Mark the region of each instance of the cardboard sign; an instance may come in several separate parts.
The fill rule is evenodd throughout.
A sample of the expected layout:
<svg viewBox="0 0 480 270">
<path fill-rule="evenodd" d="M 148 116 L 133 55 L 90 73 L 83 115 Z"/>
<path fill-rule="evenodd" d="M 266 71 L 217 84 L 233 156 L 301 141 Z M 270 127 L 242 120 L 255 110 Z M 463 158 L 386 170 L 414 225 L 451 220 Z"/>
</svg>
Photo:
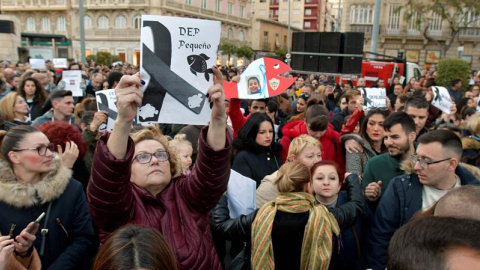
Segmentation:
<svg viewBox="0 0 480 270">
<path fill-rule="evenodd" d="M 102 124 L 98 129 L 102 132 L 107 131 L 111 132 L 113 128 L 115 120 L 116 120 L 118 111 L 117 110 L 116 101 L 117 101 L 114 89 L 109 89 L 107 90 L 101 90 L 95 92 L 98 110 L 102 110 L 107 112 L 108 116 L 106 124 Z"/>
<path fill-rule="evenodd" d="M 432 102 L 432 105 L 444 112 L 448 114 L 450 114 L 450 108 L 452 104 L 452 100 L 450 95 L 448 91 L 445 87 L 437 86 L 432 86 L 432 88 L 434 95 Z"/>
<path fill-rule="evenodd" d="M 209 122 L 211 111 L 206 93 L 213 84 L 214 77 L 211 67 L 215 65 L 221 30 L 221 23 L 217 21 L 195 19 L 166 16 L 144 15 L 142 19 L 141 42 L 141 77 L 147 84 L 143 87 L 144 93 L 142 105 L 138 112 L 137 117 L 139 123 L 145 124 L 158 122 L 163 123 L 174 123 L 203 125 Z"/>
<path fill-rule="evenodd" d="M 79 70 L 65 70 L 63 71 L 62 72 L 62 79 L 65 83 L 65 90 L 73 91 L 72 92 L 73 96 L 83 96 L 83 92 L 80 85 L 82 80 L 81 75 L 81 71 Z"/>
<path fill-rule="evenodd" d="M 68 66 L 67 59 L 65 58 L 54 58 L 53 61 L 54 67 L 57 68 L 67 68 Z"/>
<path fill-rule="evenodd" d="M 30 67 L 33 69 L 45 69 L 45 59 L 35 59 L 31 58 L 29 59 Z"/>
<path fill-rule="evenodd" d="M 266 98 L 278 95 L 282 93 L 287 89 L 295 82 L 296 78 L 288 78 L 280 76 L 279 75 L 289 72 L 291 68 L 283 62 L 276 59 L 268 58 L 263 58 L 253 61 L 241 75 L 239 83 L 233 82 L 223 82 L 224 91 L 227 99 L 231 98 L 252 99 Z"/>
<path fill-rule="evenodd" d="M 368 111 L 377 108 L 387 109 L 386 100 L 386 92 L 385 88 L 362 88 L 360 89 L 363 99 L 364 97 L 364 104 L 363 109 L 364 111 Z"/>
<path fill-rule="evenodd" d="M 230 218 L 236 218 L 241 215 L 247 215 L 254 211 L 256 207 L 256 182 L 250 178 L 246 177 L 235 171 L 231 169 L 230 177 L 227 189 L 228 205 L 230 213 Z"/>
</svg>

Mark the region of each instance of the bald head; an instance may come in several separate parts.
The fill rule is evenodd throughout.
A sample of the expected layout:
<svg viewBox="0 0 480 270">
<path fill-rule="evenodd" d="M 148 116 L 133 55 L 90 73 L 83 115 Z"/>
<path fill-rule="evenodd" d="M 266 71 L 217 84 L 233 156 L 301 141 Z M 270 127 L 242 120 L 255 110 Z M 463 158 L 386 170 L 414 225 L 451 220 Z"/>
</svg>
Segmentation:
<svg viewBox="0 0 480 270">
<path fill-rule="evenodd" d="M 480 220 L 480 186 L 476 186 L 466 185 L 450 191 L 438 201 L 434 211 L 434 216 L 445 216 L 461 218 L 466 218 Z"/>
</svg>

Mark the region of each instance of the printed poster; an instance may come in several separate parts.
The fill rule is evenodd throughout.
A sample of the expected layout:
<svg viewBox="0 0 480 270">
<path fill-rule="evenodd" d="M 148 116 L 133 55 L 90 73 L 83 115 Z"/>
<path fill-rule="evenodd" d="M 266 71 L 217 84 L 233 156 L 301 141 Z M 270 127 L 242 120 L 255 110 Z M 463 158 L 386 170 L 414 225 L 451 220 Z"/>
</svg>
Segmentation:
<svg viewBox="0 0 480 270">
<path fill-rule="evenodd" d="M 45 69 L 45 59 L 38 59 L 30 58 L 29 61 L 31 69 Z"/>
<path fill-rule="evenodd" d="M 279 60 L 270 58 L 263 58 L 253 61 L 241 75 L 239 83 L 223 81 L 223 86 L 226 98 L 256 99 L 272 97 L 281 94 L 295 82 L 296 78 L 288 78 L 280 76 L 291 70 L 290 66 Z"/>
<path fill-rule="evenodd" d="M 72 92 L 73 96 L 83 96 L 83 92 L 80 85 L 82 79 L 80 70 L 65 70 L 63 71 L 62 72 L 62 79 L 65 83 L 65 90 L 73 91 Z"/>
<path fill-rule="evenodd" d="M 206 93 L 213 84 L 214 75 L 211 67 L 215 65 L 221 30 L 221 22 L 217 21 L 154 15 L 142 15 L 141 42 L 141 77 L 146 83 L 142 89 L 144 93 L 142 104 L 138 111 L 137 117 L 138 123 L 146 125 L 154 122 L 205 125 L 210 119 L 211 111 Z"/>
<path fill-rule="evenodd" d="M 118 113 L 116 103 L 117 99 L 115 94 L 114 89 L 109 89 L 107 90 L 101 90 L 95 92 L 97 105 L 99 112 L 100 110 L 107 111 L 108 115 L 106 124 L 102 124 L 99 128 L 99 132 L 103 132 L 107 131 L 111 132 L 113 128 Z"/>
<path fill-rule="evenodd" d="M 57 68 L 66 68 L 68 67 L 67 63 L 67 59 L 65 58 L 54 58 L 53 61 L 54 67 Z"/>
<path fill-rule="evenodd" d="M 241 215 L 247 215 L 254 211 L 256 207 L 256 182 L 250 178 L 246 177 L 235 171 L 231 170 L 230 176 L 227 189 L 228 206 L 230 213 L 230 218 L 234 219 Z"/>
<path fill-rule="evenodd" d="M 368 111 L 377 108 L 387 109 L 386 102 L 386 92 L 385 88 L 361 88 L 362 97 L 364 98 L 364 104 L 363 109 L 364 111 Z"/>
<path fill-rule="evenodd" d="M 452 100 L 450 95 L 448 91 L 445 87 L 437 86 L 432 86 L 432 88 L 434 95 L 432 102 L 432 105 L 444 112 L 448 114 L 450 113 L 450 108 L 452 104 Z"/>
</svg>

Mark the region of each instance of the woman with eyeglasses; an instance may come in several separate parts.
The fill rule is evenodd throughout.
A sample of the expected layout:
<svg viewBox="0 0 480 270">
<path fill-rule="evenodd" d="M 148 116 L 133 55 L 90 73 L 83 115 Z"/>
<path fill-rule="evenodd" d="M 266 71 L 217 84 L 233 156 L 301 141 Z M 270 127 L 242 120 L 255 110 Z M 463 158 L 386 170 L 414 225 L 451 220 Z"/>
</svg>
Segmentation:
<svg viewBox="0 0 480 270">
<path fill-rule="evenodd" d="M 10 236 L 15 240 L 12 244 L 14 248 L 14 256 L 17 261 L 26 263 L 40 259 L 42 269 L 89 269 L 97 244 L 82 185 L 71 177 L 71 170 L 62 165 L 62 161 L 59 155 L 53 152 L 53 146 L 45 135 L 36 128 L 26 125 L 12 127 L 8 132 L 1 133 L 0 190 L 0 234 Z M 44 213 L 43 219 L 38 217 Z M 38 219 L 38 223 L 32 222 Z"/>
<path fill-rule="evenodd" d="M 167 139 L 159 133 L 145 129 L 129 136 L 131 126 L 143 97 L 143 93 L 139 88 L 142 84 L 138 73 L 131 76 L 124 75 L 115 89 L 117 100 L 118 115 L 112 133 L 105 134 L 98 141 L 92 168 L 92 174 L 87 190 L 91 216 L 99 231 L 100 240 L 103 244 L 113 231 L 128 224 L 135 224 L 159 230 L 173 250 L 179 269 L 222 269 L 213 245 L 208 220 L 208 215 L 226 189 L 230 171 L 230 139 L 226 132 L 226 115 L 221 71 L 213 67 L 217 83 L 207 91 L 213 106 L 209 126 L 202 129 L 199 139 L 198 156 L 190 174 L 186 175 L 182 174 L 179 160 L 169 146 Z"/>
</svg>

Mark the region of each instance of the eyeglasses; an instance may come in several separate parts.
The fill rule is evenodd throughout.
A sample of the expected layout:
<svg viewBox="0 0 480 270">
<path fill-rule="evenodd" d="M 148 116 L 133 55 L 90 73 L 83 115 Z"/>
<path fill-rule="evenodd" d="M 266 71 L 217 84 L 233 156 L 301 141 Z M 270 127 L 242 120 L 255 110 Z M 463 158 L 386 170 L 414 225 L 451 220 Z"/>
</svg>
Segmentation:
<svg viewBox="0 0 480 270">
<path fill-rule="evenodd" d="M 311 95 L 310 94 L 302 93 L 301 96 L 307 98 L 308 99 Z"/>
<path fill-rule="evenodd" d="M 134 158 L 141 164 L 145 164 L 150 162 L 152 158 L 152 156 L 155 156 L 156 159 L 161 162 L 165 161 L 169 159 L 169 153 L 165 151 L 161 150 L 154 153 L 150 153 L 144 152 L 139 154 Z"/>
<path fill-rule="evenodd" d="M 452 158 L 448 158 L 436 161 L 427 161 L 418 157 L 418 155 L 412 153 L 411 158 L 415 165 L 418 161 L 422 169 L 428 169 L 428 166 L 434 164 L 449 160 Z"/>
<path fill-rule="evenodd" d="M 47 145 L 41 145 L 37 147 L 33 148 L 17 149 L 12 150 L 12 151 L 19 152 L 19 151 L 36 150 L 40 156 L 45 156 L 47 152 L 47 150 L 50 150 L 51 152 L 55 152 L 55 145 L 52 143 L 51 143 Z"/>
</svg>

